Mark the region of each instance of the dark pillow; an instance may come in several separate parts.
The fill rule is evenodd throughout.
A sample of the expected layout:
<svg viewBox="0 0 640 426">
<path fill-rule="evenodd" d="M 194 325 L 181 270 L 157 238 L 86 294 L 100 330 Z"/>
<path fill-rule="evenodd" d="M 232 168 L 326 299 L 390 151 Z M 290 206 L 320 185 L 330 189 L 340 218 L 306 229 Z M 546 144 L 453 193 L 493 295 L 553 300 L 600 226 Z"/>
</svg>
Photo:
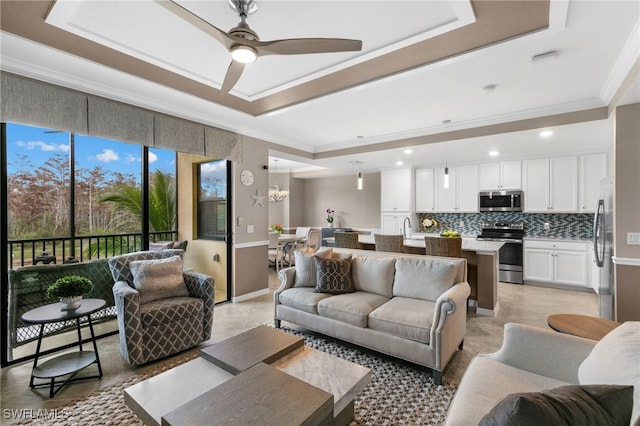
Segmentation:
<svg viewBox="0 0 640 426">
<path fill-rule="evenodd" d="M 324 259 L 314 256 L 316 271 L 316 285 L 313 292 L 336 294 L 350 293 L 355 291 L 352 278 L 351 269 L 351 257 L 337 259 L 333 258 Z"/>
<path fill-rule="evenodd" d="M 493 407 L 489 413 L 478 424 L 482 426 L 529 425 L 606 425 L 610 426 L 619 425 L 629 426 L 633 404 L 633 386 L 603 385 L 567 385 L 541 392 L 523 393 L 516 393 L 509 395 Z"/>
</svg>

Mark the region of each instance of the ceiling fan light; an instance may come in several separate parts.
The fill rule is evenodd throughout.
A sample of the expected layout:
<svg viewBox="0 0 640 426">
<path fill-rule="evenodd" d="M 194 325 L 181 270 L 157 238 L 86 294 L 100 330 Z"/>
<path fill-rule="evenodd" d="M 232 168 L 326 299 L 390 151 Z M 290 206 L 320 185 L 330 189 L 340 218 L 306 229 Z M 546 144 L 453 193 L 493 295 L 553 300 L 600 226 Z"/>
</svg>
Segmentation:
<svg viewBox="0 0 640 426">
<path fill-rule="evenodd" d="M 245 64 L 251 63 L 256 61 L 257 57 L 257 51 L 253 48 L 249 46 L 243 45 L 236 45 L 231 48 L 231 55 L 234 61 Z"/>
</svg>

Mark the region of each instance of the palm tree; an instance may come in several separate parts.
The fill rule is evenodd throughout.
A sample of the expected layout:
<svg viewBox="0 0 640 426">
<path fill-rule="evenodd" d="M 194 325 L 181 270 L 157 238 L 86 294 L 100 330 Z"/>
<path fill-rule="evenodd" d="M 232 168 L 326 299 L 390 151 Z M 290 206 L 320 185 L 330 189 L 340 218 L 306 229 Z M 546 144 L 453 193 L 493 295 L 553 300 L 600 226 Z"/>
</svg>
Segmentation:
<svg viewBox="0 0 640 426">
<path fill-rule="evenodd" d="M 176 211 L 176 197 L 175 180 L 171 174 L 156 169 L 151 176 L 150 187 L 148 196 L 149 204 L 149 221 L 150 231 L 171 231 L 175 229 L 177 220 Z M 114 203 L 116 212 L 115 219 L 116 223 L 112 223 L 111 228 L 122 232 L 129 232 L 133 229 L 138 229 L 142 219 L 142 190 L 136 186 L 120 186 L 115 191 L 100 198 L 97 203 Z M 101 254 L 126 253 L 130 251 L 139 249 L 139 247 L 131 247 L 121 241 L 116 241 L 110 238 L 104 240 L 100 248 Z M 99 254 L 97 244 L 92 244 L 88 249 L 92 256 Z"/>
</svg>

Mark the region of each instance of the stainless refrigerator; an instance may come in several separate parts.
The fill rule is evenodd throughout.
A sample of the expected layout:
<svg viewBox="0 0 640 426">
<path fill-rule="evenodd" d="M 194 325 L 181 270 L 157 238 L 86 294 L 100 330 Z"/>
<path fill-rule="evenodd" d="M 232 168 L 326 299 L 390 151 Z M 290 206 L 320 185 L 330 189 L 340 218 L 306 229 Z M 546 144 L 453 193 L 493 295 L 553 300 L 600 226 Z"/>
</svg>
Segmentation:
<svg viewBox="0 0 640 426">
<path fill-rule="evenodd" d="M 596 290 L 599 297 L 599 317 L 613 320 L 615 319 L 614 300 L 615 289 L 613 260 L 614 250 L 613 209 L 613 181 L 610 176 L 601 180 L 600 197 L 594 218 L 593 225 L 593 247 L 595 255 L 595 260 L 600 272 L 600 280 Z"/>
</svg>

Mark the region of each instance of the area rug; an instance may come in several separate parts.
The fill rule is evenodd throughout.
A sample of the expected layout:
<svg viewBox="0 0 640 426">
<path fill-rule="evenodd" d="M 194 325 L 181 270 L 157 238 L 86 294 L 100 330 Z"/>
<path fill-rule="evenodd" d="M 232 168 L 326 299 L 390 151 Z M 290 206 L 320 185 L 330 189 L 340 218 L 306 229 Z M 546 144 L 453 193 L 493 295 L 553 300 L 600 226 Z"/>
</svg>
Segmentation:
<svg viewBox="0 0 640 426">
<path fill-rule="evenodd" d="M 367 351 L 321 335 L 290 329 L 283 326 L 282 330 L 303 337 L 308 346 L 372 369 L 372 378 L 370 384 L 355 398 L 355 417 L 350 426 L 379 425 L 436 425 L 443 424 L 450 404 L 456 389 L 454 384 L 446 382 L 442 385 L 436 386 L 431 378 L 430 371 Z M 142 425 L 141 421 L 125 405 L 123 399 L 123 390 L 132 385 L 195 358 L 199 355 L 199 350 L 193 350 L 160 363 L 144 373 L 123 382 L 104 388 L 68 405 L 59 407 L 57 412 L 61 414 L 57 419 L 49 422 L 38 420 L 29 424 L 74 425 Z"/>
</svg>

